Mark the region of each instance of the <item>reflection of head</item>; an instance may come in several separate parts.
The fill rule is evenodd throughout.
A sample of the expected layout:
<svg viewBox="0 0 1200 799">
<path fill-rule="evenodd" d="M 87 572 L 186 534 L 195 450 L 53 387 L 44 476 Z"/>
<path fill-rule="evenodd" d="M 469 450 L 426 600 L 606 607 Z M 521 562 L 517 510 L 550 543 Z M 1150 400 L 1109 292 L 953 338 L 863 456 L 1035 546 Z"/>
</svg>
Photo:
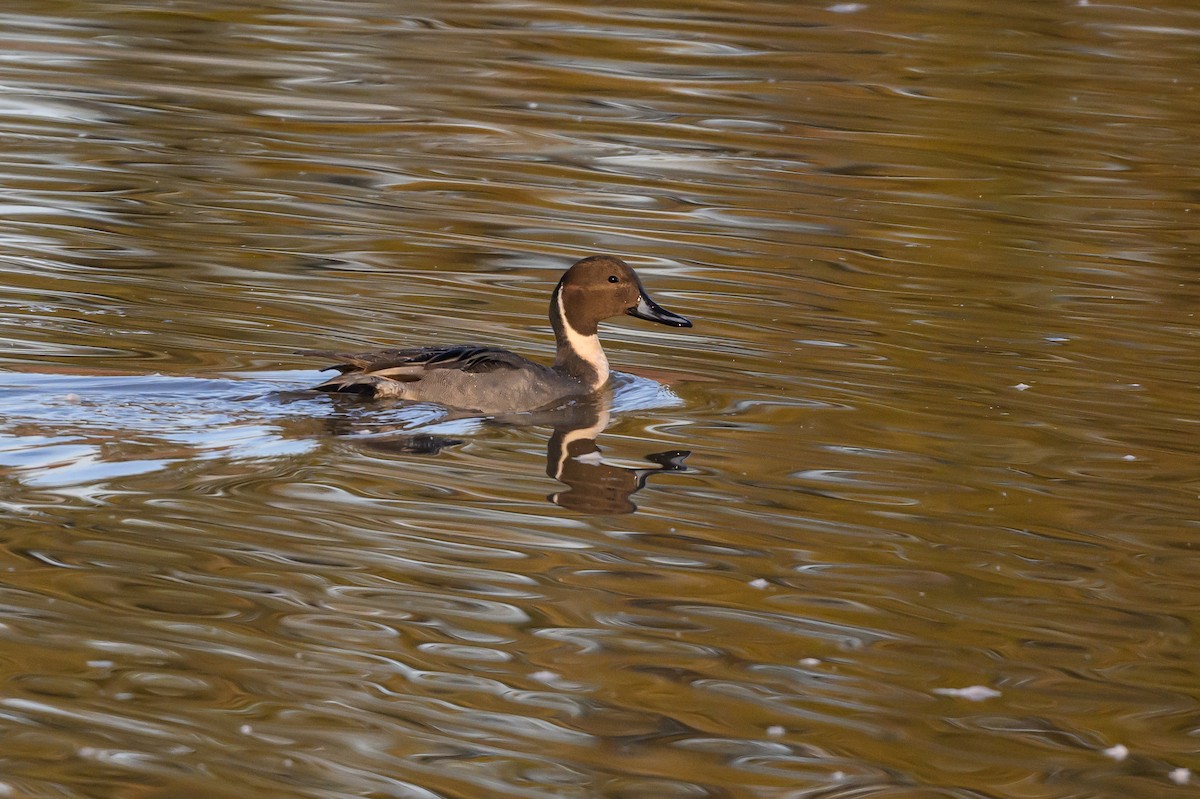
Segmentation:
<svg viewBox="0 0 1200 799">
<path fill-rule="evenodd" d="M 548 473 L 552 463 L 557 462 L 557 472 L 550 475 L 570 488 L 548 496 L 551 501 L 570 510 L 605 515 L 632 513 L 637 507 L 630 499 L 631 495 L 641 487 L 636 470 L 603 463 L 594 438 L 566 439 L 560 431 L 556 430 L 548 447 Z"/>
<path fill-rule="evenodd" d="M 575 424 L 557 424 L 547 446 L 547 474 L 570 487 L 548 497 L 551 501 L 570 510 L 601 515 L 629 514 L 637 509 L 630 497 L 644 487 L 649 474 L 659 471 L 677 471 L 685 469 L 682 461 L 690 453 L 679 451 L 647 456 L 648 460 L 660 464 L 655 468 L 628 468 L 605 463 L 594 438 L 610 423 L 607 409 L 593 406 L 594 414 L 583 408 L 570 420 Z"/>
</svg>

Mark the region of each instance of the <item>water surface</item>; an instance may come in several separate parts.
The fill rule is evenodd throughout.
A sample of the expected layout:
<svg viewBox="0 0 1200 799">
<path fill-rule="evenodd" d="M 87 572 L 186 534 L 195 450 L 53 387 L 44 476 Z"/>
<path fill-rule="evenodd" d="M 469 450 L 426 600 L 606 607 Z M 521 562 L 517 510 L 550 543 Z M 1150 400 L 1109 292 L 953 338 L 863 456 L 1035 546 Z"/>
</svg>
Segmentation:
<svg viewBox="0 0 1200 799">
<path fill-rule="evenodd" d="M 1200 775 L 1195 543 L 1198 503 L 1196 210 L 1200 12 L 1177 0 L 1150 7 L 1099 3 L 588 3 L 506 2 L 79 3 L 10 3 L 0 15 L 0 201 L 0 796 L 75 797 L 697 797 L 1162 797 L 1192 795 Z M 518 424 L 456 418 L 430 406 L 365 406 L 297 392 L 320 377 L 294 350 L 483 340 L 549 358 L 548 292 L 574 258 L 612 252 L 635 264 L 656 299 L 697 322 L 686 332 L 620 319 L 603 329 L 610 360 L 624 375 L 594 409 Z"/>
</svg>

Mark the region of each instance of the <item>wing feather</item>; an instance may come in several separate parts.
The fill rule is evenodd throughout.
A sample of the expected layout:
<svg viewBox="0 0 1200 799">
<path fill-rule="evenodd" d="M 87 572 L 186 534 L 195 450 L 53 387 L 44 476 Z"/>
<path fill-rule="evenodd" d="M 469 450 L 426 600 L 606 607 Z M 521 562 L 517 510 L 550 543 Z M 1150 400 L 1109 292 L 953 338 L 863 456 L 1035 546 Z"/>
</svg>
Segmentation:
<svg viewBox="0 0 1200 799">
<path fill-rule="evenodd" d="M 466 344 L 435 347 L 378 350 L 356 353 L 321 350 L 304 350 L 296 354 L 324 358 L 338 362 L 324 368 L 337 370 L 344 375 L 352 373 L 383 376 L 408 381 L 419 380 L 421 370 L 450 369 L 473 373 L 489 372 L 498 369 L 518 369 L 528 366 L 531 362 L 521 356 L 504 349 L 483 345 Z"/>
</svg>

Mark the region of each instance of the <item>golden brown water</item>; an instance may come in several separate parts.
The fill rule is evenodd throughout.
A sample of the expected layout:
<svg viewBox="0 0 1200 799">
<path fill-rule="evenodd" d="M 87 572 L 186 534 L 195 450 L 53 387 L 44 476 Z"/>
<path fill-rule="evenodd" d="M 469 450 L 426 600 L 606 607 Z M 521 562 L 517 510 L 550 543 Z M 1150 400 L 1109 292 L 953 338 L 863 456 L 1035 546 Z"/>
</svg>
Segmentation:
<svg viewBox="0 0 1200 799">
<path fill-rule="evenodd" d="M 836 3 L 757 2 L 637 3 L 298 1 L 287 4 L 15 2 L 0 11 L 0 509 L 0 797 L 301 797 L 715 799 L 1192 797 L 1200 776 L 1197 534 L 1200 530 L 1197 236 L 1200 12 L 1190 2 Z M 625 319 L 605 328 L 608 356 L 624 376 L 592 416 L 532 427 L 445 419 L 431 406 L 365 406 L 295 393 L 319 377 L 293 350 L 483 340 L 543 358 L 551 353 L 545 304 L 558 273 L 575 258 L 607 251 L 628 258 L 660 302 L 697 322 L 685 332 Z"/>
</svg>

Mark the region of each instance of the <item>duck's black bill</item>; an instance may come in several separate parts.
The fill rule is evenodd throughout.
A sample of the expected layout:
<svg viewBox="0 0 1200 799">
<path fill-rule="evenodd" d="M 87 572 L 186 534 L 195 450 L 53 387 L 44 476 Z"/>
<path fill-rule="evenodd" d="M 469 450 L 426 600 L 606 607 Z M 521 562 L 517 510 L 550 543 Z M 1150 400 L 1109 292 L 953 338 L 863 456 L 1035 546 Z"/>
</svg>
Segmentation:
<svg viewBox="0 0 1200 799">
<path fill-rule="evenodd" d="M 643 293 L 642 293 L 637 304 L 626 311 L 628 315 L 676 327 L 692 327 L 692 323 L 686 318 L 665 309 L 660 306 Z"/>
</svg>

